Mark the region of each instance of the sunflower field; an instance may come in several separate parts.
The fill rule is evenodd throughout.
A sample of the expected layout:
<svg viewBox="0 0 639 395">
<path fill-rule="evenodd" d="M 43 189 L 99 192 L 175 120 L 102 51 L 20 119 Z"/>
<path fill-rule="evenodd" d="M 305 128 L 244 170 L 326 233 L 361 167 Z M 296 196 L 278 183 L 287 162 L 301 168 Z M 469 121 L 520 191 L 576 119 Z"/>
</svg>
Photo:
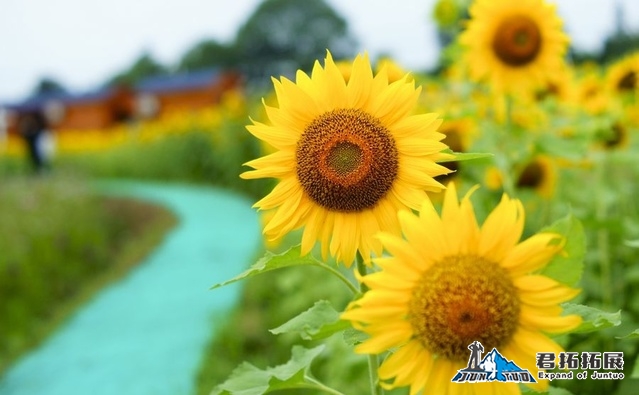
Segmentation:
<svg viewBox="0 0 639 395">
<path fill-rule="evenodd" d="M 201 394 L 327 393 L 332 394 L 634 394 L 639 381 L 639 180 L 639 51 L 606 65 L 571 64 L 566 54 L 570 40 L 555 7 L 544 0 L 474 0 L 463 24 L 453 1 L 442 0 L 434 11 L 439 22 L 460 33 L 442 55 L 449 65 L 437 75 L 409 72 L 389 58 L 373 61 L 364 52 L 351 59 L 333 59 L 330 48 L 308 73 L 300 70 L 293 78 L 273 78 L 273 90 L 262 95 L 229 94 L 218 107 L 199 112 L 180 112 L 155 120 L 86 133 L 59 131 L 56 166 L 100 177 L 150 178 L 216 184 L 251 195 L 262 218 L 264 243 L 259 259 L 242 274 L 212 288 L 245 281 L 242 302 L 211 344 L 199 375 Z M 15 154 L 17 143 L 9 141 L 2 149 Z M 480 346 L 483 359 L 472 353 Z"/>
<path fill-rule="evenodd" d="M 215 388 L 213 394 L 265 393 L 281 389 L 309 388 L 335 394 L 355 393 L 352 367 L 339 347 L 331 360 L 319 360 L 319 371 L 325 372 L 325 364 L 337 363 L 352 380 L 337 373 L 318 379 L 310 371 L 311 362 L 324 350 L 320 340 L 341 332 L 344 343 L 368 361 L 369 388 L 358 386 L 356 392 L 378 394 L 388 391 L 415 393 L 632 393 L 637 379 L 638 297 L 633 285 L 637 280 L 637 206 L 633 198 L 637 143 L 632 139 L 639 125 L 639 53 L 605 67 L 569 65 L 565 57 L 569 40 L 554 7 L 540 0 L 515 2 L 478 0 L 470 7 L 470 19 L 446 55 L 454 60 L 440 79 L 411 74 L 389 60 L 380 62 L 374 72 L 365 53 L 350 61 L 334 62 L 330 53 L 307 74 L 300 70 L 293 81 L 283 77 L 274 81 L 276 103 L 265 103 L 266 120 L 253 120 L 247 131 L 270 146 L 268 153 L 245 164 L 253 169 L 240 175 L 245 179 L 275 178 L 277 185 L 254 205 L 264 213 L 264 234 L 268 243 L 276 243 L 295 230 L 299 245 L 279 254 L 269 253 L 233 282 L 284 267 L 306 265 L 323 267 L 351 293 L 350 302 L 335 306 L 324 298 L 270 332 L 298 336 L 314 348 L 293 346 L 288 363 L 263 370 L 245 362 L 233 371 L 229 379 Z M 468 351 L 474 348 L 491 353 L 481 361 Z M 349 383 L 345 389 L 328 387 L 332 382 Z M 497 364 L 495 352 L 514 369 Z"/>
</svg>

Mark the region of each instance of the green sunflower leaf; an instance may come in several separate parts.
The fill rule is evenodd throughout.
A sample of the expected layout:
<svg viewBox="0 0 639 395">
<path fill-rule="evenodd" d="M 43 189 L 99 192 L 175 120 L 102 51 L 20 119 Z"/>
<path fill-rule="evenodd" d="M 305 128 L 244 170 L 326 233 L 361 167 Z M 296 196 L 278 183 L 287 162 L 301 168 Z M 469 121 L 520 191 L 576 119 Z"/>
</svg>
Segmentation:
<svg viewBox="0 0 639 395">
<path fill-rule="evenodd" d="M 562 306 L 565 315 L 575 314 L 582 317 L 583 321 L 579 327 L 572 331 L 574 333 L 586 333 L 620 325 L 621 321 L 621 310 L 613 313 L 605 312 L 593 307 L 583 305 L 568 303 L 564 303 Z"/>
<path fill-rule="evenodd" d="M 562 252 L 558 254 L 542 269 L 540 273 L 566 285 L 573 286 L 580 280 L 583 271 L 586 248 L 585 234 L 581 222 L 571 214 L 557 221 L 548 227 L 544 228 L 542 232 L 556 233 L 562 235 L 565 239 L 565 244 Z"/>
<path fill-rule="evenodd" d="M 349 328 L 344 331 L 343 338 L 346 344 L 351 346 L 359 344 L 363 342 L 370 337 L 365 333 L 360 331 L 353 328 Z"/>
<path fill-rule="evenodd" d="M 441 152 L 445 153 L 452 154 L 456 157 L 450 159 L 438 160 L 438 163 L 451 162 L 455 162 L 479 159 L 489 158 L 495 156 L 491 153 L 470 153 L 454 152 L 449 149 Z"/>
<path fill-rule="evenodd" d="M 325 346 L 321 345 L 312 349 L 307 349 L 300 346 L 293 346 L 291 359 L 282 365 L 262 370 L 245 361 L 235 369 L 227 380 L 213 389 L 210 395 L 260 395 L 283 389 L 306 388 L 322 389 L 324 385 L 320 384 L 309 375 L 310 366 L 312 362 L 323 350 Z"/>
<path fill-rule="evenodd" d="M 634 339 L 639 338 L 639 329 L 635 329 L 634 331 L 624 336 L 618 337 L 616 338 L 625 340 L 628 339 Z"/>
<path fill-rule="evenodd" d="M 339 313 L 332 307 L 331 303 L 325 300 L 319 300 L 312 307 L 280 326 L 269 330 L 272 334 L 294 333 L 299 334 L 303 340 L 316 340 L 325 338 L 351 327 L 348 321 L 340 320 Z"/>
<path fill-rule="evenodd" d="M 639 356 L 638 356 L 634 364 L 634 367 L 632 372 L 630 376 L 630 378 L 636 379 L 639 378 Z"/>
<path fill-rule="evenodd" d="M 632 248 L 639 248 L 639 240 L 624 240 L 624 245 L 625 245 Z"/>
<path fill-rule="evenodd" d="M 301 257 L 301 246 L 298 245 L 280 254 L 274 254 L 269 251 L 247 270 L 232 279 L 214 285 L 209 289 L 215 289 L 253 276 L 274 270 L 287 267 L 310 265 L 320 266 L 324 264 L 309 254 Z"/>
</svg>

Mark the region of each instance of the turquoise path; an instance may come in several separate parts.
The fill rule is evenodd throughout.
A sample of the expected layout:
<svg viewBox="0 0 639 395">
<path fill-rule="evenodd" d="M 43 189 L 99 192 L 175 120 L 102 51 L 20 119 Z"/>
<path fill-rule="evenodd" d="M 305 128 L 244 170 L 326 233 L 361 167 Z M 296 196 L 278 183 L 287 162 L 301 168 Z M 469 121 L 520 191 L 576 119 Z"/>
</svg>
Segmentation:
<svg viewBox="0 0 639 395">
<path fill-rule="evenodd" d="M 224 321 L 224 315 L 237 300 L 239 288 L 236 284 L 214 290 L 208 290 L 212 284 L 231 278 L 246 269 L 257 250 L 260 240 L 259 223 L 250 201 L 225 191 L 210 188 L 117 181 L 98 183 L 98 188 L 106 194 L 136 197 L 162 204 L 172 210 L 179 219 L 179 223 L 167 236 L 161 245 L 125 278 L 101 291 L 96 297 L 83 307 L 40 347 L 17 362 L 0 381 L 0 395 L 163 395 L 191 395 L 194 391 L 194 381 L 200 361 L 216 325 Z"/>
</svg>

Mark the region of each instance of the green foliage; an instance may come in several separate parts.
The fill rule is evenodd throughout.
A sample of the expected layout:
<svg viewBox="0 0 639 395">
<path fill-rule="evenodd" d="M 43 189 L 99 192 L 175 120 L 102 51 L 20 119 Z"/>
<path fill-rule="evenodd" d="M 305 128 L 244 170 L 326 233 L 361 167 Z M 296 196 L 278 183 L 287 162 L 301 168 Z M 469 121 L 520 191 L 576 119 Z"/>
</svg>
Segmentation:
<svg viewBox="0 0 639 395">
<path fill-rule="evenodd" d="M 237 125 L 225 125 L 215 133 L 221 134 L 224 140 L 234 142 L 228 145 L 214 144 L 210 131 L 195 131 L 183 134 L 169 135 L 150 142 L 145 142 L 133 140 L 126 144 L 104 152 L 69 155 L 59 158 L 54 165 L 59 168 L 80 172 L 92 177 L 107 178 L 126 178 L 189 182 L 220 186 L 255 197 L 263 196 L 271 182 L 267 180 L 257 180 L 249 182 L 242 181 L 239 176 L 244 170 L 241 164 L 260 156 L 260 146 L 254 139 L 239 137 L 246 132 Z"/>
<path fill-rule="evenodd" d="M 275 254 L 269 251 L 260 259 L 247 270 L 235 277 L 231 279 L 218 284 L 213 285 L 210 289 L 215 289 L 253 276 L 265 273 L 270 271 L 288 267 L 309 265 L 318 266 L 324 266 L 324 264 L 310 255 L 301 256 L 301 246 L 297 246 L 291 248 L 285 252 L 280 254 Z"/>
<path fill-rule="evenodd" d="M 23 178 L 4 179 L 0 191 L 0 274 L 0 316 L 3 320 L 0 329 L 0 372 L 10 361 L 43 338 L 81 301 L 111 278 L 122 274 L 142 257 L 174 222 L 174 217 L 159 208 L 129 200 L 97 197 L 79 180 L 61 176 L 31 179 Z"/>
<path fill-rule="evenodd" d="M 438 161 L 439 163 L 452 162 L 457 162 L 478 159 L 482 159 L 489 158 L 494 155 L 490 153 L 469 153 L 453 152 L 449 149 L 442 152 L 452 154 L 456 157 L 449 159 L 445 159 Z"/>
<path fill-rule="evenodd" d="M 312 348 L 318 345 L 318 341 L 301 339 L 300 333 L 290 332 L 275 336 L 266 329 L 282 327 L 294 317 L 304 313 L 315 300 L 325 300 L 337 311 L 343 310 L 351 299 L 352 293 L 326 269 L 313 265 L 287 267 L 262 273 L 261 275 L 248 277 L 240 283 L 243 287 L 242 296 L 237 308 L 232 314 L 217 318 L 225 325 L 217 332 L 205 354 L 205 358 L 198 376 L 198 394 L 205 395 L 209 394 L 212 388 L 225 381 L 236 367 L 246 360 L 257 366 L 271 366 L 281 363 L 289 358 L 289 350 L 296 344 L 300 344 L 306 348 Z M 355 355 L 340 335 L 336 334 L 321 341 L 327 345 L 325 352 L 318 356 L 313 365 L 313 372 L 318 379 L 334 388 L 349 388 L 348 394 L 365 393 L 367 386 L 365 356 Z M 306 390 L 305 394 L 319 394 L 323 392 Z M 281 393 L 298 394 L 303 392 L 298 390 Z M 309 332 L 315 332 L 309 324 Z"/>
<path fill-rule="evenodd" d="M 214 68 L 237 68 L 239 61 L 236 52 L 235 47 L 230 45 L 220 43 L 212 38 L 198 43 L 191 48 L 183 55 L 177 68 L 178 72 L 190 72 Z"/>
<path fill-rule="evenodd" d="M 32 95 L 35 96 L 43 94 L 57 94 L 66 93 L 67 89 L 58 81 L 50 77 L 42 77 L 36 85 L 33 90 Z"/>
<path fill-rule="evenodd" d="M 284 324 L 270 330 L 271 333 L 277 335 L 285 333 L 293 333 L 298 334 L 303 340 L 316 340 L 323 339 L 343 330 L 350 328 L 350 322 L 339 320 L 339 313 L 332 307 L 331 303 L 325 300 L 316 301 L 312 307 Z"/>
<path fill-rule="evenodd" d="M 167 73 L 167 68 L 152 57 L 151 53 L 145 52 L 127 69 L 119 73 L 115 76 L 111 78 L 107 84 L 110 85 L 125 85 L 132 86 L 146 78 L 149 77 L 165 74 Z"/>
<path fill-rule="evenodd" d="M 306 388 L 314 388 L 321 389 L 324 387 L 317 383 L 310 375 L 310 364 L 322 351 L 325 346 L 319 346 L 309 350 L 299 346 L 294 346 L 292 350 L 292 358 L 285 364 L 263 370 L 261 370 L 246 362 L 235 369 L 230 378 L 212 391 L 211 395 L 260 395 L 283 389 Z"/>
<path fill-rule="evenodd" d="M 584 333 L 596 331 L 607 328 L 620 325 L 621 323 L 621 314 L 620 310 L 615 313 L 608 313 L 592 307 L 577 304 L 565 303 L 563 306 L 564 314 L 568 315 L 573 314 L 581 316 L 583 320 L 580 326 L 573 331 L 573 333 Z"/>
<path fill-rule="evenodd" d="M 626 339 L 630 340 L 631 339 L 635 339 L 639 338 L 639 329 L 635 329 L 634 331 L 626 335 L 618 337 L 620 339 Z"/>
<path fill-rule="evenodd" d="M 568 215 L 542 230 L 543 232 L 554 233 L 558 234 L 564 237 L 565 244 L 563 246 L 562 252 L 554 257 L 548 265 L 544 267 L 541 273 L 569 286 L 575 286 L 581 278 L 584 264 L 583 265 L 586 250 L 584 229 L 579 220 L 572 215 Z"/>
<path fill-rule="evenodd" d="M 323 59 L 328 48 L 336 59 L 353 56 L 355 49 L 355 42 L 348 32 L 346 21 L 340 16 L 323 0 L 264 0 L 238 31 L 234 44 L 241 63 L 241 68 L 251 83 L 268 83 L 271 76 L 279 77 L 280 75 L 293 76 L 297 69 L 309 70 L 317 59 Z"/>
</svg>

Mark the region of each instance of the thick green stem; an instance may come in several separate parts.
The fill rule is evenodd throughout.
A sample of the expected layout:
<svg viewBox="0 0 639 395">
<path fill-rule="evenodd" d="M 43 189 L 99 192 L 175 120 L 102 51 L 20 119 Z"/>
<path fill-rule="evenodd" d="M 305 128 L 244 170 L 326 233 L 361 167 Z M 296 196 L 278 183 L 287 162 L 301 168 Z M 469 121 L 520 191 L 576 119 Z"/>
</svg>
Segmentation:
<svg viewBox="0 0 639 395">
<path fill-rule="evenodd" d="M 596 201 L 596 218 L 598 223 L 597 240 L 598 259 L 601 273 L 602 301 L 605 307 L 610 307 L 612 304 L 612 296 L 613 288 L 611 272 L 611 266 L 609 246 L 609 235 L 607 227 L 601 225 L 607 218 L 608 209 L 604 194 L 605 188 L 603 187 L 605 182 L 607 157 L 605 151 L 597 162 L 597 178 L 599 185 Z"/>
<path fill-rule="evenodd" d="M 378 370 L 379 365 L 379 361 L 377 355 L 373 354 L 368 355 L 369 376 L 369 380 L 371 391 L 371 395 L 383 395 L 384 391 L 379 385 Z M 358 273 L 362 276 L 365 276 L 367 273 L 367 268 L 359 251 L 357 254 L 356 261 Z M 360 291 L 362 294 L 368 291 L 368 287 L 364 283 L 360 283 Z"/>
</svg>

